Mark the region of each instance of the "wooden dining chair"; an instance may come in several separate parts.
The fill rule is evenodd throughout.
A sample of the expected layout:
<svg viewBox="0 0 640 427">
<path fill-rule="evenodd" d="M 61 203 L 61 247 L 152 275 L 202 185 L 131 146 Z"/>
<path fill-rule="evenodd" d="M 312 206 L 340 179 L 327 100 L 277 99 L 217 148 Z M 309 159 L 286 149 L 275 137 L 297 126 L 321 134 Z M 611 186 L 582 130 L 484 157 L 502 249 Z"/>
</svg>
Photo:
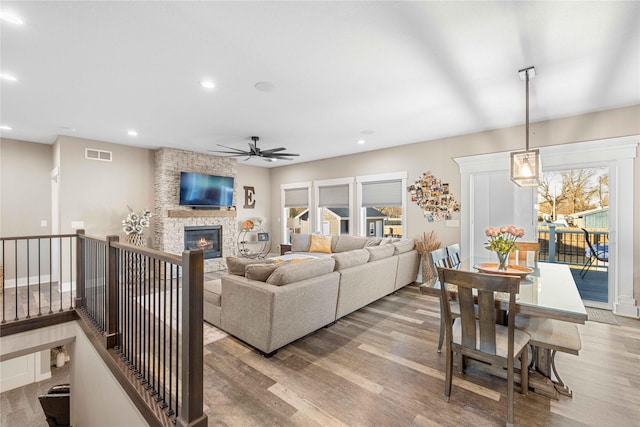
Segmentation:
<svg viewBox="0 0 640 427">
<path fill-rule="evenodd" d="M 527 348 L 530 338 L 528 334 L 515 329 L 516 295 L 519 291 L 520 277 L 501 275 L 494 275 L 437 267 L 441 290 L 441 298 L 443 302 L 446 331 L 446 365 L 445 398 L 448 402 L 451 393 L 453 362 L 453 353 L 457 354 L 458 371 L 464 374 L 464 364 L 467 357 L 507 369 L 507 425 L 513 425 L 514 417 L 513 411 L 515 372 L 515 360 L 520 358 L 520 375 L 521 393 L 526 395 L 528 391 L 528 353 Z M 496 292 L 504 293 L 509 298 L 508 320 L 507 327 L 496 323 Z M 460 317 L 453 320 L 448 289 L 450 285 L 456 285 L 460 312 Z"/>
<path fill-rule="evenodd" d="M 441 248 L 430 252 L 430 258 L 432 263 L 435 268 L 439 267 L 443 267 L 447 268 L 451 267 L 449 256 L 446 248 Z M 440 326 L 439 342 L 438 343 L 437 352 L 441 353 L 444 341 L 445 331 L 445 324 L 443 315 L 443 311 L 442 300 L 440 302 L 441 307 Z M 457 317 L 459 310 L 456 303 L 454 302 L 451 307 L 453 317 Z"/>
<path fill-rule="evenodd" d="M 528 259 L 528 254 L 533 252 L 533 257 L 532 261 L 537 263 L 540 248 L 540 244 L 537 242 L 516 242 L 515 246 L 516 248 L 510 252 L 509 257 L 509 262 L 515 261 L 519 264 L 521 263 L 526 264 Z"/>
<path fill-rule="evenodd" d="M 459 242 L 446 247 L 447 253 L 448 255 L 451 268 L 454 268 L 458 266 L 461 262 L 461 254 Z"/>
</svg>

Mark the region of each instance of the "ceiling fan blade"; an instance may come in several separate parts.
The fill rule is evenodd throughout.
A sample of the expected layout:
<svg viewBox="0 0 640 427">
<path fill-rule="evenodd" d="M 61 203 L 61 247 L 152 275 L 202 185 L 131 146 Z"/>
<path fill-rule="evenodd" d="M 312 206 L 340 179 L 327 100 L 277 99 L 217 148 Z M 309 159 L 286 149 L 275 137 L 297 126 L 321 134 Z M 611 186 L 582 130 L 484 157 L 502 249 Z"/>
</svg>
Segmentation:
<svg viewBox="0 0 640 427">
<path fill-rule="evenodd" d="M 261 153 L 266 154 L 268 154 L 280 151 L 286 150 L 286 148 L 284 147 L 280 147 L 278 148 L 271 149 L 265 150 L 261 150 Z"/>
<path fill-rule="evenodd" d="M 293 153 L 275 153 L 272 155 L 283 156 L 298 156 L 301 154 Z"/>
<path fill-rule="evenodd" d="M 242 153 L 246 153 L 246 151 L 233 147 L 226 146 L 221 144 L 216 144 L 219 146 L 230 150 L 234 150 L 234 151 Z M 208 150 L 211 151 L 215 151 L 213 150 Z"/>
<path fill-rule="evenodd" d="M 225 157 L 238 157 L 247 156 L 247 155 L 251 156 L 252 155 L 246 152 L 241 152 L 235 153 L 237 152 L 218 151 L 212 150 L 207 150 L 214 153 L 226 154 L 229 155 Z"/>
<path fill-rule="evenodd" d="M 286 157 L 284 157 L 280 155 L 275 155 L 271 156 L 265 157 L 265 159 L 270 159 L 287 160 L 292 160 L 292 158 Z"/>
<path fill-rule="evenodd" d="M 247 144 L 249 145 L 251 154 L 254 155 L 260 156 L 260 151 L 257 147 L 257 146 L 255 142 L 251 143 L 251 142 Z"/>
</svg>

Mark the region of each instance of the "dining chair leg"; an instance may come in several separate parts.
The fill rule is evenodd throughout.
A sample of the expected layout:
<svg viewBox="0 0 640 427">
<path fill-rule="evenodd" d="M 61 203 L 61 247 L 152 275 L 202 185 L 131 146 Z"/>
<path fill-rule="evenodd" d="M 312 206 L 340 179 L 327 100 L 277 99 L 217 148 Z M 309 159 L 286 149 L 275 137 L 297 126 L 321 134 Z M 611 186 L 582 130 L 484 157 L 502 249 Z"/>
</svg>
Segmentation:
<svg viewBox="0 0 640 427">
<path fill-rule="evenodd" d="M 440 329 L 438 347 L 436 352 L 441 353 L 444 340 L 445 330 L 445 320 L 443 316 L 444 308 L 441 299 L 440 308 L 441 313 L 440 320 Z"/>
<path fill-rule="evenodd" d="M 514 400 L 514 391 L 513 387 L 514 383 L 514 360 L 509 358 L 507 366 L 507 416 L 507 426 L 513 426 L 514 414 L 513 406 Z"/>
<path fill-rule="evenodd" d="M 528 394 L 528 371 L 529 367 L 528 358 L 528 347 L 527 345 L 521 353 L 520 364 L 521 368 L 520 369 L 521 394 L 526 395 Z"/>
<path fill-rule="evenodd" d="M 446 352 L 445 381 L 445 390 L 444 397 L 447 402 L 450 398 L 452 382 L 453 360 L 453 352 L 451 346 L 447 345 L 445 348 Z"/>
</svg>

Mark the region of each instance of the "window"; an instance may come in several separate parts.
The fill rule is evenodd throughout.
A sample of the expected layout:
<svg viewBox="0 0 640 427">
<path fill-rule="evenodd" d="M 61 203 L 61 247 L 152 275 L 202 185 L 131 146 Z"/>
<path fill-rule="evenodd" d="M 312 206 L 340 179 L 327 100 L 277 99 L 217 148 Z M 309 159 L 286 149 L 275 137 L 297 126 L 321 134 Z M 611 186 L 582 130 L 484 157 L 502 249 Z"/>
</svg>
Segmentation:
<svg viewBox="0 0 640 427">
<path fill-rule="evenodd" d="M 353 182 L 353 178 L 345 178 L 343 179 L 334 179 L 314 182 L 316 193 L 318 226 L 315 228 L 324 235 L 346 235 L 351 234 L 353 220 L 351 206 Z"/>
<path fill-rule="evenodd" d="M 407 235 L 404 226 L 406 222 L 406 199 L 405 195 L 406 181 L 406 172 L 364 176 L 357 177 L 358 186 L 359 224 L 360 235 L 380 237 L 402 237 Z"/>
<path fill-rule="evenodd" d="M 283 184 L 281 187 L 281 194 L 283 202 L 283 242 L 291 243 L 291 234 L 304 233 L 311 233 L 310 224 L 311 224 L 309 216 L 310 196 L 309 191 L 310 183 L 298 183 L 296 184 Z"/>
</svg>

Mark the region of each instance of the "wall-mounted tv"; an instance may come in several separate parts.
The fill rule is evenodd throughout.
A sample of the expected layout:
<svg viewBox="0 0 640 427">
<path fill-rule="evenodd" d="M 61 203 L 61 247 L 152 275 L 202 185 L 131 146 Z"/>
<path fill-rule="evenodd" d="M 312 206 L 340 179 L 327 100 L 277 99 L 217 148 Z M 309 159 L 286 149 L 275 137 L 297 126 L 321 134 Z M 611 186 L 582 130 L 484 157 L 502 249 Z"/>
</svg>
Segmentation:
<svg viewBox="0 0 640 427">
<path fill-rule="evenodd" d="M 180 195 L 179 204 L 183 206 L 202 207 L 226 207 L 233 206 L 234 178 L 232 177 L 219 176 L 187 172 L 181 172 L 180 179 Z"/>
</svg>

